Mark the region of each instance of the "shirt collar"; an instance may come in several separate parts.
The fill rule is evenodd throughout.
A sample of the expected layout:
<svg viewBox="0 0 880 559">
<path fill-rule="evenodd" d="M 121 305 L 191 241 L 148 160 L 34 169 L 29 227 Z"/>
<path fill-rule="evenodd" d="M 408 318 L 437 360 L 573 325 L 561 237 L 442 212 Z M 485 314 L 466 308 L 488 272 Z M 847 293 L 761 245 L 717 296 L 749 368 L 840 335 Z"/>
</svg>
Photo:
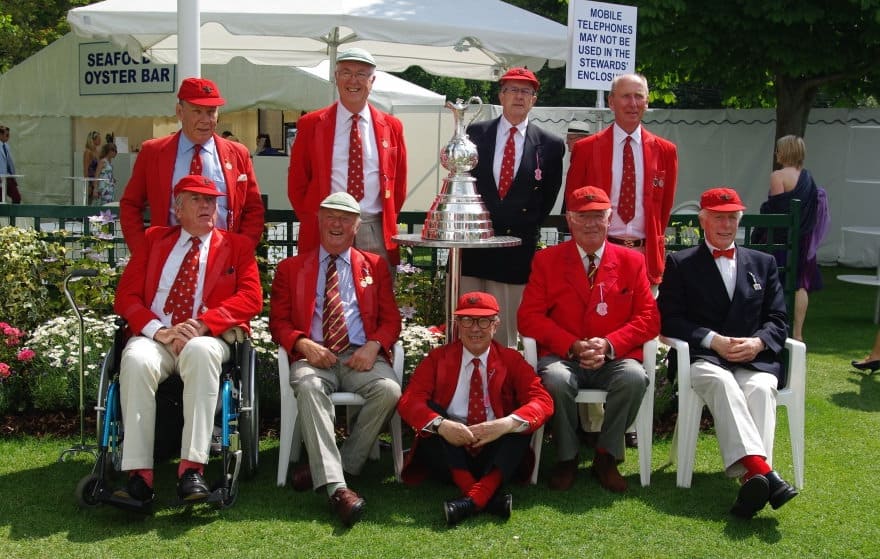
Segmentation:
<svg viewBox="0 0 880 559">
<path fill-rule="evenodd" d="M 342 103 L 338 103 L 337 110 L 337 120 L 340 122 L 346 122 L 350 121 L 351 117 L 354 113 L 348 110 Z M 371 123 L 371 113 L 368 102 L 358 114 L 361 120 L 367 123 Z"/>
<path fill-rule="evenodd" d="M 629 134 L 625 131 L 616 123 L 614 123 L 613 128 L 614 137 L 614 141 L 615 145 L 620 144 L 624 142 L 627 135 L 631 136 L 633 142 L 637 144 L 641 144 L 641 125 L 639 124 L 633 132 Z"/>
<path fill-rule="evenodd" d="M 502 115 L 499 122 L 499 132 L 505 137 L 509 134 L 509 130 L 515 125 L 512 124 Z M 517 129 L 517 134 L 524 136 L 526 130 L 528 125 L 528 116 L 523 121 L 516 125 Z"/>
<path fill-rule="evenodd" d="M 714 250 L 726 250 L 731 248 L 735 248 L 735 242 L 731 243 L 728 247 L 722 248 L 716 247 L 713 245 L 707 240 L 706 239 L 705 243 L 711 253 Z"/>
<path fill-rule="evenodd" d="M 189 244 L 191 237 L 195 236 L 185 230 L 181 227 L 179 237 L 174 246 L 184 246 Z M 209 231 L 209 232 L 203 235 L 197 236 L 200 240 L 201 246 L 205 246 L 205 245 L 210 243 L 212 236 L 213 231 Z"/>
<path fill-rule="evenodd" d="M 191 151 L 195 143 L 190 140 L 186 135 L 181 132 L 180 137 L 179 144 L 179 148 L 185 152 Z M 201 149 L 209 153 L 213 154 L 215 151 L 215 143 L 213 135 L 208 141 L 201 145 Z"/>
<path fill-rule="evenodd" d="M 350 253 L 351 249 L 350 247 L 338 255 L 338 258 L 351 267 L 351 262 Z M 330 256 L 330 254 L 322 245 L 319 250 L 319 262 L 326 264 Z"/>
<path fill-rule="evenodd" d="M 485 370 L 487 365 L 488 359 L 488 355 L 491 348 L 491 344 L 490 346 L 486 351 L 479 355 L 473 355 L 467 348 L 463 346 L 463 363 L 470 363 L 474 358 L 478 358 L 481 362 L 483 370 Z"/>
<path fill-rule="evenodd" d="M 595 260 L 597 267 L 599 262 L 602 258 L 606 244 L 604 243 L 593 253 L 597 259 Z M 588 253 L 579 245 L 576 242 L 575 245 L 582 260 L 588 256 Z"/>
</svg>

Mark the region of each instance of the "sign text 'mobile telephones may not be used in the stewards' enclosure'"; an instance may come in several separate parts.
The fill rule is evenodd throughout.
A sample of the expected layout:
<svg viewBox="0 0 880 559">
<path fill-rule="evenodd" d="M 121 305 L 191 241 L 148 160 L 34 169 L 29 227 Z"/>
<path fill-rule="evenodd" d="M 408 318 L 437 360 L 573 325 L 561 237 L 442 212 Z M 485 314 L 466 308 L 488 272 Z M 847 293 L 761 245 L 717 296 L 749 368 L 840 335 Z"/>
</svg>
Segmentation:
<svg viewBox="0 0 880 559">
<path fill-rule="evenodd" d="M 570 58 L 567 65 L 566 87 L 574 89 L 610 90 L 610 82 L 616 75 L 635 72 L 637 7 L 582 0 L 569 0 L 569 20 Z"/>
<path fill-rule="evenodd" d="M 80 95 L 159 93 L 175 92 L 176 87 L 176 64 L 153 64 L 147 57 L 133 57 L 126 51 L 108 42 L 98 42 L 96 43 L 80 43 L 79 48 L 79 87 Z"/>
</svg>

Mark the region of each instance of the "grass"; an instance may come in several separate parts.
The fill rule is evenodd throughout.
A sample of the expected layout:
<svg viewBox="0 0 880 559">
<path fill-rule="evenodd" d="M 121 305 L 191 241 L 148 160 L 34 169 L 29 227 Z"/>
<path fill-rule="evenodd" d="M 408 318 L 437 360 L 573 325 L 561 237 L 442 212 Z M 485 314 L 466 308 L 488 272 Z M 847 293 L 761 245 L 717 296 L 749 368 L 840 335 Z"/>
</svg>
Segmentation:
<svg viewBox="0 0 880 559">
<path fill-rule="evenodd" d="M 507 523 L 483 515 L 450 529 L 444 525 L 439 503 L 454 494 L 453 489 L 430 482 L 416 488 L 398 484 L 391 479 L 391 459 L 385 452 L 379 462 L 368 464 L 360 479 L 350 483 L 369 500 L 365 519 L 350 530 L 342 528 L 330 514 L 323 494 L 294 492 L 289 488 L 276 488 L 277 440 L 262 441 L 260 473 L 244 485 L 238 502 L 231 509 L 182 511 L 161 506 L 153 517 L 140 518 L 108 507 L 79 511 L 72 493 L 78 479 L 89 472 L 92 463 L 84 456 L 57 464 L 58 453 L 74 441 L 64 439 L 0 438 L 0 549 L 4 558 L 67 557 L 523 557 L 877 557 L 880 553 L 880 531 L 876 509 L 880 494 L 876 479 L 880 425 L 880 375 L 862 375 L 849 366 L 849 360 L 864 356 L 878 328 L 872 322 L 875 290 L 836 282 L 834 276 L 851 270 L 825 269 L 826 289 L 813 295 L 805 331 L 808 347 L 806 486 L 799 497 L 778 511 L 764 510 L 750 522 L 734 520 L 726 513 L 736 494 L 736 485 L 722 475 L 717 443 L 711 433 L 701 433 L 692 489 L 675 488 L 675 469 L 667 464 L 670 439 L 655 440 L 651 487 L 639 487 L 637 450 L 629 450 L 622 470 L 632 485 L 625 497 L 607 493 L 582 469 L 575 487 L 569 492 L 548 491 L 545 477 L 554 459 L 552 443 L 546 445 L 540 485 L 514 488 L 514 515 Z M 789 480 L 793 477 L 785 411 L 780 409 L 775 461 L 778 470 Z M 165 504 L 173 495 L 175 464 L 162 464 L 156 474 L 160 501 Z"/>
</svg>

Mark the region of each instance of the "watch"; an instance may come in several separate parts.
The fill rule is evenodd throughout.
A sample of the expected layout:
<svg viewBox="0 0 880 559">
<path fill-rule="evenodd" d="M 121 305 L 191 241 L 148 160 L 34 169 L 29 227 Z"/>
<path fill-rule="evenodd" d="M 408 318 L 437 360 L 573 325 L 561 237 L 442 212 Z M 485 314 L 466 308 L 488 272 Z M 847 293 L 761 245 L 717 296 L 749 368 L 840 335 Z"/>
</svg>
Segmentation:
<svg viewBox="0 0 880 559">
<path fill-rule="evenodd" d="M 440 424 L 443 422 L 445 418 L 441 416 L 439 416 L 433 420 L 429 425 L 428 427 L 431 432 L 436 434 L 438 431 Z"/>
</svg>

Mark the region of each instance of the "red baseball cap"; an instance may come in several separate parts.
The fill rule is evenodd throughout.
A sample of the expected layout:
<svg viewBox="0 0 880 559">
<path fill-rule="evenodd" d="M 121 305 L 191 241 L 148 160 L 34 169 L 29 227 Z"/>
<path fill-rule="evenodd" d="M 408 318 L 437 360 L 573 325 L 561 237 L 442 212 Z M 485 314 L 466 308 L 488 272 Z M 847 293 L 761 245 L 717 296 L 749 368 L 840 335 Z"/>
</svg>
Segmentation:
<svg viewBox="0 0 880 559">
<path fill-rule="evenodd" d="M 490 294 L 483 292 L 474 291 L 463 294 L 460 297 L 457 304 L 457 308 L 454 313 L 455 315 L 478 316 L 493 316 L 499 314 L 499 306 L 495 297 Z"/>
<path fill-rule="evenodd" d="M 174 195 L 175 197 L 185 191 L 193 192 L 207 195 L 218 196 L 224 196 L 225 194 L 216 189 L 215 183 L 210 178 L 199 175 L 186 175 L 174 186 Z"/>
<path fill-rule="evenodd" d="M 604 210 L 611 207 L 611 203 L 609 198 L 605 191 L 595 186 L 583 186 L 573 191 L 566 200 L 566 207 L 567 211 L 578 212 L 596 210 Z"/>
<path fill-rule="evenodd" d="M 539 89 L 540 84 L 534 73 L 526 68 L 511 68 L 498 80 L 502 84 L 508 80 L 517 80 L 529 82 L 534 86 L 535 90 Z"/>
<path fill-rule="evenodd" d="M 701 209 L 705 209 L 713 211 L 723 212 L 740 211 L 746 208 L 742 203 L 738 194 L 735 190 L 725 187 L 718 187 L 707 190 L 701 195 L 700 205 Z"/>
<path fill-rule="evenodd" d="M 178 94 L 178 100 L 185 101 L 196 105 L 207 106 L 220 106 L 225 104 L 225 100 L 220 95 L 219 90 L 214 82 L 210 80 L 202 78 L 185 78 L 181 84 Z"/>
</svg>

